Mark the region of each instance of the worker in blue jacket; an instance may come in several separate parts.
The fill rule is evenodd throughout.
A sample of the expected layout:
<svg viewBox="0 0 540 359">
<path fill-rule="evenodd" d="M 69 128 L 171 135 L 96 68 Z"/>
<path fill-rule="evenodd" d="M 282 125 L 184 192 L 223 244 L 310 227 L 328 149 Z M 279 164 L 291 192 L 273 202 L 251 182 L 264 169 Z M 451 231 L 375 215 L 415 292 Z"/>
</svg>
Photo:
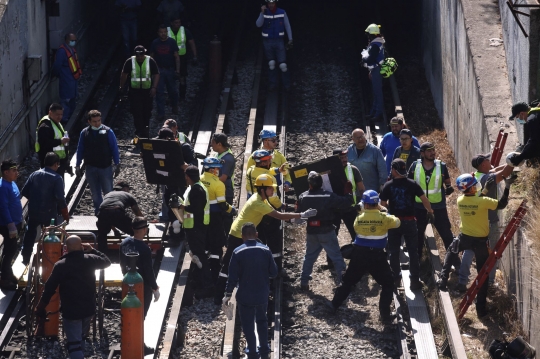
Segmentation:
<svg viewBox="0 0 540 359">
<path fill-rule="evenodd" d="M 4 247 L 1 256 L 1 266 L 0 289 L 7 290 L 15 290 L 19 280 L 14 276 L 12 269 L 12 261 L 17 249 L 17 242 L 18 234 L 21 229 L 22 221 L 22 206 L 20 200 L 20 193 L 17 185 L 15 182 L 18 176 L 18 167 L 16 162 L 8 159 L 3 161 L 0 168 L 2 177 L 0 180 L 0 234 L 4 240 Z"/>
<path fill-rule="evenodd" d="M 244 244 L 235 249 L 230 260 L 229 273 L 223 304 L 228 306 L 234 288 L 238 285 L 236 296 L 242 327 L 247 343 L 248 359 L 269 359 L 270 348 L 268 344 L 268 325 L 267 312 L 269 292 L 269 280 L 277 276 L 277 266 L 269 248 L 257 240 L 258 234 L 255 226 L 251 221 L 242 225 L 242 239 Z M 259 354 L 257 350 L 257 343 L 255 333 L 255 323 L 259 340 Z"/>
<path fill-rule="evenodd" d="M 292 32 L 286 12 L 282 9 L 278 8 L 276 4 L 277 0 L 266 0 L 268 7 L 264 4 L 261 8 L 261 12 L 256 22 L 257 27 L 262 27 L 263 46 L 265 51 L 265 55 L 268 59 L 269 71 L 269 89 L 274 91 L 277 87 L 277 70 L 276 66 L 278 66 L 282 73 L 282 82 L 285 90 L 289 90 L 290 86 L 290 81 L 286 59 L 286 49 L 283 39 L 286 31 L 288 39 L 287 49 L 291 49 L 293 44 Z"/>
<path fill-rule="evenodd" d="M 382 120 L 384 109 L 382 85 L 382 76 L 380 73 L 381 65 L 385 58 L 385 54 L 384 45 L 385 41 L 380 32 L 380 25 L 375 24 L 371 24 L 365 29 L 369 42 L 368 48 L 362 51 L 362 60 L 365 66 L 369 71 L 369 77 L 372 83 L 373 99 L 373 103 L 369 114 L 365 119 L 372 121 L 378 121 Z"/>
<path fill-rule="evenodd" d="M 396 149 L 402 145 L 400 138 L 400 133 L 402 129 L 407 129 L 406 122 L 402 119 L 397 117 L 393 117 L 390 121 L 390 127 L 391 131 L 385 134 L 379 146 L 383 155 L 385 158 L 388 175 L 391 171 L 391 164 L 394 157 L 393 156 Z M 420 147 L 419 143 L 416 137 L 412 135 L 412 146 Z M 401 158 L 403 159 L 407 162 L 407 158 Z"/>
</svg>

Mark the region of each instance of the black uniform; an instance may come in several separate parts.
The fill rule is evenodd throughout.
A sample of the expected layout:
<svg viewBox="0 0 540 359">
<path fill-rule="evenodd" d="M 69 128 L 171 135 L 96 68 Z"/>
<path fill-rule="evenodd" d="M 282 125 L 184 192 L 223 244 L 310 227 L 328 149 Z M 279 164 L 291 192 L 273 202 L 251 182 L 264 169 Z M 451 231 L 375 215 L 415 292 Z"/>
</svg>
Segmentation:
<svg viewBox="0 0 540 359">
<path fill-rule="evenodd" d="M 158 287 L 152 265 L 151 249 L 142 241 L 129 236 L 123 240 L 120 246 L 120 264 L 123 275 L 128 272 L 126 253 L 138 253 L 139 255 L 137 259 L 137 271 L 143 279 L 144 283 L 144 316 L 146 317 L 152 298 L 152 291 L 158 289 Z"/>
<path fill-rule="evenodd" d="M 514 163 L 519 163 L 525 160 L 537 157 L 540 157 L 540 108 L 536 108 L 531 110 L 524 126 L 524 138 L 525 144 L 520 154 L 514 158 Z"/>
<path fill-rule="evenodd" d="M 98 232 L 97 240 L 99 249 L 103 252 L 107 250 L 107 235 L 113 226 L 114 227 L 128 234 L 133 236 L 132 219 L 126 214 L 126 208 L 130 208 L 137 205 L 136 199 L 130 194 L 124 191 L 113 191 L 104 196 L 103 201 L 99 209 L 97 224 Z"/>
</svg>

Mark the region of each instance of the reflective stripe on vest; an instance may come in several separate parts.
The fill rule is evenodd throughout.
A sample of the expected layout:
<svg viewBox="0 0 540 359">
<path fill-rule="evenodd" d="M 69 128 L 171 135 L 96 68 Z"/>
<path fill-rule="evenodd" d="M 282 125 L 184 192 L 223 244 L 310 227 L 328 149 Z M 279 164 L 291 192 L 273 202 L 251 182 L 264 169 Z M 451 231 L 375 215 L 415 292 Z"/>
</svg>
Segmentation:
<svg viewBox="0 0 540 359">
<path fill-rule="evenodd" d="M 187 136 L 182 132 L 178 132 L 178 141 L 182 144 L 187 142 Z"/>
<path fill-rule="evenodd" d="M 36 153 L 40 151 L 40 146 L 38 138 L 38 131 L 41 124 L 44 120 L 49 120 L 53 129 L 54 133 L 54 139 L 61 140 L 65 132 L 61 123 L 57 123 L 52 120 L 46 115 L 39 121 L 36 130 L 35 151 Z M 66 158 L 66 153 L 65 146 L 61 144 L 58 146 L 53 147 L 52 151 L 58 155 L 60 159 Z"/>
<path fill-rule="evenodd" d="M 145 60 L 143 61 L 142 65 L 139 66 L 135 56 L 132 56 L 132 62 L 131 85 L 132 88 L 145 89 L 150 89 L 151 85 L 150 59 L 150 56 L 145 56 Z"/>
<path fill-rule="evenodd" d="M 206 196 L 206 203 L 204 209 L 204 216 L 203 223 L 207 226 L 210 222 L 210 208 L 209 197 L 208 192 L 205 186 L 199 181 L 193 185 L 199 185 L 204 189 Z M 194 227 L 194 215 L 184 210 L 184 218 L 183 227 L 189 229 Z M 184 206 L 190 206 L 189 195 L 190 191 L 193 186 L 189 186 L 185 193 L 185 197 Z"/>
<path fill-rule="evenodd" d="M 264 23 L 262 29 L 262 35 L 264 38 L 268 38 L 272 39 L 277 38 L 281 38 L 285 35 L 285 31 L 284 22 L 285 12 L 283 9 L 277 8 L 273 14 L 269 9 L 265 10 L 263 15 L 264 19 Z"/>
<path fill-rule="evenodd" d="M 441 160 L 435 160 L 435 168 L 426 189 L 426 183 L 425 172 L 422 165 L 421 158 L 416 163 L 414 179 L 421 187 L 426 195 L 430 203 L 438 203 L 442 201 L 442 192 L 441 187 L 442 183 L 441 168 Z M 419 197 L 415 197 L 415 201 L 418 203 L 422 203 Z M 433 177 L 436 179 L 433 182 Z"/>
<path fill-rule="evenodd" d="M 72 52 L 63 44 L 59 47 L 62 48 L 66 53 L 67 57 L 69 66 L 73 76 L 75 80 L 78 80 L 82 74 L 82 71 L 79 64 L 76 50 L 73 47 L 73 52 Z"/>
<path fill-rule="evenodd" d="M 225 154 L 230 153 L 233 157 L 234 159 L 234 155 L 230 149 L 227 149 L 227 151 L 225 151 L 222 153 L 218 155 L 217 156 L 218 159 L 221 159 Z M 230 178 L 232 183 L 233 189 L 234 187 L 234 178 L 232 177 Z"/>
<path fill-rule="evenodd" d="M 170 27 L 167 27 L 168 32 L 168 36 L 175 40 L 179 49 L 179 55 L 181 56 L 186 54 L 186 40 L 185 31 L 183 26 L 181 26 L 177 34 L 178 35 L 175 35 Z"/>
<path fill-rule="evenodd" d="M 352 185 L 352 192 L 353 196 L 354 204 L 352 204 L 353 208 L 356 204 L 356 183 L 354 179 L 354 174 L 353 176 L 352 168 L 350 163 L 347 163 L 347 165 L 345 168 L 345 173 L 348 181 L 350 181 Z"/>
</svg>

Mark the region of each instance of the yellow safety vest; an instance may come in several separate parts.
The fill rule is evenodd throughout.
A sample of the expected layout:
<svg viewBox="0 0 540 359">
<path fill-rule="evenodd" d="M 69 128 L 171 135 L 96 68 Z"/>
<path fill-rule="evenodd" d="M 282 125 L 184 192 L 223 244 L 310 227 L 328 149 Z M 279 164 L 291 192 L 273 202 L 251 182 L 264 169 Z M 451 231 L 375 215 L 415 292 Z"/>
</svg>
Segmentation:
<svg viewBox="0 0 540 359">
<path fill-rule="evenodd" d="M 41 124 L 44 120 L 50 120 L 51 124 L 54 131 L 54 139 L 61 140 L 65 132 L 61 123 L 57 123 L 52 120 L 47 116 L 42 117 L 37 126 L 36 129 L 35 152 L 38 153 L 40 150 L 40 146 L 38 138 L 38 131 Z M 53 147 L 53 152 L 57 154 L 61 160 L 66 158 L 66 152 L 65 147 L 62 143 L 58 146 Z"/>
<path fill-rule="evenodd" d="M 355 206 L 357 202 L 356 201 L 356 188 L 357 188 L 355 180 L 354 181 L 354 176 L 351 165 L 350 163 L 347 163 L 347 165 L 345 168 L 345 173 L 348 181 L 350 181 L 352 185 L 352 191 L 354 202 L 355 203 L 351 206 Z"/>
<path fill-rule="evenodd" d="M 216 157 L 221 160 L 221 159 L 225 154 L 230 153 L 233 157 L 234 159 L 234 155 L 230 149 L 227 149 L 227 151 L 225 151 L 222 153 L 217 155 Z M 232 188 L 233 187 L 234 189 L 234 177 L 231 177 Z"/>
<path fill-rule="evenodd" d="M 203 223 L 207 226 L 210 222 L 210 210 L 209 195 L 207 190 L 205 186 L 199 181 L 193 185 L 199 185 L 204 189 L 206 196 L 206 203 L 204 209 L 204 216 Z M 189 229 L 194 227 L 194 215 L 184 210 L 184 216 L 183 227 Z M 189 196 L 190 191 L 192 186 L 189 186 L 184 194 L 185 198 L 184 205 L 186 207 L 190 205 Z"/>
<path fill-rule="evenodd" d="M 182 132 L 178 132 L 178 138 L 177 138 L 180 143 L 182 144 L 187 142 L 188 137 Z"/>
<path fill-rule="evenodd" d="M 175 35 L 170 27 L 167 28 L 168 32 L 168 36 L 174 39 L 176 42 L 179 49 L 179 55 L 181 56 L 186 54 L 186 40 L 185 31 L 183 26 L 181 26 L 177 34 Z"/>
<path fill-rule="evenodd" d="M 142 65 L 139 66 L 135 56 L 132 56 L 131 88 L 140 89 L 150 89 L 151 85 L 150 57 L 151 56 L 145 56 L 145 60 L 143 61 Z"/>
<path fill-rule="evenodd" d="M 425 172 L 422 165 L 421 159 L 419 159 L 416 164 L 414 176 L 414 180 L 420 185 L 424 192 L 430 203 L 438 203 L 442 201 L 442 181 L 441 160 L 435 160 L 435 167 L 428 185 L 428 188 L 426 188 L 426 181 Z M 419 197 L 415 197 L 415 201 L 418 203 L 422 203 Z"/>
</svg>

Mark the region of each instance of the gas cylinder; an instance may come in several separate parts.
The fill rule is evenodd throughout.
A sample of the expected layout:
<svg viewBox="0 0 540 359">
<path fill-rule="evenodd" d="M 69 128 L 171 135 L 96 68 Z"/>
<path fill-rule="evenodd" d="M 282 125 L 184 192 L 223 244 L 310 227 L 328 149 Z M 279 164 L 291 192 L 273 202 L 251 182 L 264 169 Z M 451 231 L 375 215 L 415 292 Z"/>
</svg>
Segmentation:
<svg viewBox="0 0 540 359">
<path fill-rule="evenodd" d="M 210 43 L 209 52 L 209 79 L 211 84 L 220 84 L 222 80 L 222 50 L 221 41 L 215 35 L 214 38 Z"/>
<path fill-rule="evenodd" d="M 125 255 L 127 259 L 127 265 L 129 269 L 125 275 L 122 281 L 122 299 L 126 297 L 131 284 L 135 293 L 138 298 L 144 307 L 144 282 L 142 276 L 137 272 L 137 268 L 136 266 L 139 254 L 137 253 L 129 253 Z"/>
<path fill-rule="evenodd" d="M 142 304 L 135 294 L 134 289 L 134 285 L 130 284 L 126 297 L 122 300 L 121 307 L 121 357 L 124 358 L 142 359 L 144 356 L 144 324 L 143 315 L 144 309 Z"/>
<path fill-rule="evenodd" d="M 50 229 L 48 235 L 43 239 L 42 254 L 42 282 L 45 283 L 51 275 L 54 265 L 58 261 L 62 254 L 62 244 L 56 235 L 54 229 Z M 48 321 L 44 322 L 43 335 L 49 337 L 58 336 L 59 324 L 59 313 L 58 313 L 60 305 L 58 288 L 46 308 L 46 312 L 55 313 L 48 315 Z M 55 226 L 55 220 L 51 218 L 51 226 Z"/>
</svg>

